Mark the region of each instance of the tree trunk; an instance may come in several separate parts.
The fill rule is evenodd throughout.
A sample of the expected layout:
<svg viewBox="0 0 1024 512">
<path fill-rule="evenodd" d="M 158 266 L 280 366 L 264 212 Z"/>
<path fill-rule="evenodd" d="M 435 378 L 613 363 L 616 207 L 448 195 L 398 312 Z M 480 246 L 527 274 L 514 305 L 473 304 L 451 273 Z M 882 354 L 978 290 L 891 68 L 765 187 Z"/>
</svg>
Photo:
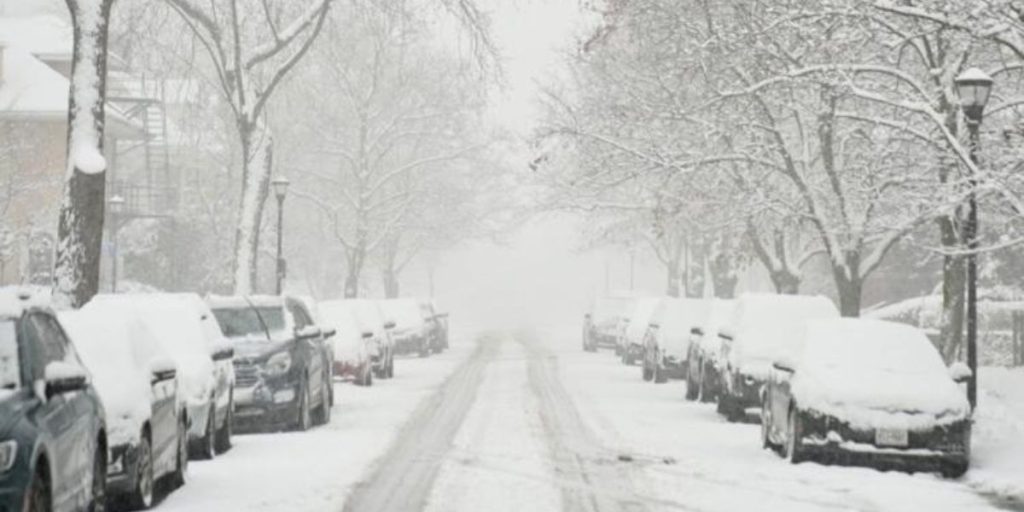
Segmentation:
<svg viewBox="0 0 1024 512">
<path fill-rule="evenodd" d="M 667 273 L 666 274 L 666 294 L 670 297 L 680 297 L 681 292 L 680 285 L 680 270 L 678 261 L 669 261 L 666 266 Z"/>
<path fill-rule="evenodd" d="M 801 278 L 785 270 L 779 270 L 773 271 L 769 270 L 769 275 L 777 293 L 782 294 L 794 295 L 798 294 L 801 282 Z"/>
<path fill-rule="evenodd" d="M 113 0 L 98 2 L 80 2 L 76 0 L 65 0 L 74 24 L 74 43 L 69 104 L 68 161 L 58 228 L 58 239 L 54 269 L 54 301 L 57 306 L 81 307 L 98 292 L 105 203 L 105 176 L 106 164 L 102 156 L 105 113 L 107 38 L 109 18 Z"/>
<path fill-rule="evenodd" d="M 845 275 L 842 279 L 837 278 L 836 282 L 839 299 L 839 306 L 840 312 L 843 317 L 848 317 L 855 318 L 860 316 L 863 281 L 859 278 L 846 279 Z M 841 272 L 838 268 L 835 272 Z"/>
<path fill-rule="evenodd" d="M 383 272 L 383 279 L 385 295 L 385 298 L 390 299 L 398 298 L 400 295 L 400 284 L 396 272 L 390 268 L 386 268 Z"/>
<path fill-rule="evenodd" d="M 366 255 L 365 239 L 361 236 L 358 245 L 345 252 L 347 259 L 347 271 L 344 286 L 344 294 L 345 298 L 357 298 L 359 295 L 359 286 Z"/>
<path fill-rule="evenodd" d="M 269 187 L 273 161 L 272 137 L 269 129 L 261 119 L 254 124 L 239 126 L 244 159 L 243 164 L 243 187 L 235 240 L 235 255 L 233 264 L 234 284 L 234 293 L 238 295 L 246 295 L 258 292 L 257 276 L 259 237 L 264 208 L 269 194 Z"/>
<path fill-rule="evenodd" d="M 725 299 L 731 299 L 735 297 L 735 291 L 738 284 L 739 278 L 736 266 L 736 258 L 732 255 L 721 252 L 711 259 L 709 266 L 710 274 L 715 297 Z"/>
</svg>

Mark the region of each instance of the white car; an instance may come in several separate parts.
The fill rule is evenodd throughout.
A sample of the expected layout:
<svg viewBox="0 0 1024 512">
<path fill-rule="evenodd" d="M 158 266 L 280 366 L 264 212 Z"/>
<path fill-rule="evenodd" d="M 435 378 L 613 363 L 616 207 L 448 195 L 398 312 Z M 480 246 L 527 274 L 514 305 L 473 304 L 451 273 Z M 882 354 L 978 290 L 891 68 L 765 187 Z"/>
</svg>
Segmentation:
<svg viewBox="0 0 1024 512">
<path fill-rule="evenodd" d="M 767 294 L 744 294 L 739 298 L 731 320 L 719 329 L 718 335 L 721 342 L 722 384 L 718 399 L 718 412 L 731 421 L 738 421 L 746 416 L 746 409 L 761 406 L 762 396 L 761 392 L 773 362 L 781 358 L 793 357 L 802 349 L 800 333 L 806 321 L 839 318 L 839 312 L 830 299 L 820 296 L 810 296 Z"/>
<path fill-rule="evenodd" d="M 176 365 L 157 341 L 155 335 L 132 311 L 110 305 L 95 305 L 84 310 L 60 312 L 58 317 L 90 374 L 106 411 L 108 432 L 108 463 L 107 482 L 108 490 L 138 508 L 149 508 L 153 503 L 157 480 L 167 477 L 175 487 L 184 484 L 188 460 L 187 414 L 179 402 Z"/>
<path fill-rule="evenodd" d="M 644 339 L 653 314 L 658 304 L 663 298 L 651 297 L 635 299 L 628 323 L 618 341 L 618 351 L 623 364 L 630 365 L 642 358 Z"/>
<path fill-rule="evenodd" d="M 778 449 L 793 462 L 809 459 L 890 468 L 938 471 L 947 476 L 956 477 L 967 471 L 970 459 L 971 411 L 966 395 L 957 382 L 970 376 L 959 368 L 962 363 L 947 368 L 936 349 L 921 330 L 904 324 L 864 319 L 835 319 L 808 322 L 803 332 L 803 352 L 794 358 L 782 358 L 775 361 L 762 410 L 762 441 L 764 446 Z"/>
<path fill-rule="evenodd" d="M 652 315 L 648 331 L 644 339 L 642 376 L 645 381 L 666 382 L 669 377 L 682 378 L 685 374 L 692 331 L 706 319 L 711 302 L 703 299 L 675 298 L 665 298 L 659 302 Z"/>
<path fill-rule="evenodd" d="M 109 304 L 135 312 L 156 336 L 159 343 L 177 365 L 180 389 L 179 398 L 185 403 L 189 421 L 190 453 L 197 458 L 210 458 L 229 449 L 233 430 L 233 408 L 234 374 L 230 364 L 234 354 L 231 344 L 220 335 L 212 313 L 199 297 L 191 294 L 120 294 L 116 295 L 98 295 L 82 309 Z"/>
<path fill-rule="evenodd" d="M 429 328 L 419 302 L 414 299 L 402 298 L 385 300 L 380 302 L 381 307 L 386 319 L 395 323 L 392 333 L 396 354 L 416 354 L 423 358 L 430 355 L 430 343 Z"/>
<path fill-rule="evenodd" d="M 329 300 L 318 303 L 317 307 L 322 325 L 335 329 L 336 333 L 333 339 L 334 355 L 334 376 L 344 378 L 350 376 L 357 385 L 370 386 L 373 381 L 373 361 L 379 358 L 381 350 L 379 345 L 374 339 L 373 328 L 364 330 L 358 320 L 358 301 L 348 300 Z"/>
<path fill-rule="evenodd" d="M 354 310 L 359 329 L 364 333 L 373 333 L 370 337 L 372 344 L 376 349 L 371 352 L 371 360 L 373 364 L 374 374 L 377 378 L 392 378 L 394 374 L 394 343 L 391 332 L 395 325 L 392 321 L 386 320 L 378 301 L 366 299 L 356 299 L 349 301 L 355 303 Z"/>
</svg>

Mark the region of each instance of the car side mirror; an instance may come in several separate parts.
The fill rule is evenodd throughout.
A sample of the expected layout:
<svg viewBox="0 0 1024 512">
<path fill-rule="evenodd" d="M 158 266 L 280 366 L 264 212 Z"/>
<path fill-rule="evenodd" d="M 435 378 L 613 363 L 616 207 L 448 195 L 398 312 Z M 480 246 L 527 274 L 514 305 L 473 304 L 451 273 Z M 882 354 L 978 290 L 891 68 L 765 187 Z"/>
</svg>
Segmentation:
<svg viewBox="0 0 1024 512">
<path fill-rule="evenodd" d="M 372 331 L 363 331 L 361 335 L 362 338 L 365 339 L 373 338 L 374 334 Z"/>
<path fill-rule="evenodd" d="M 773 368 L 780 371 L 788 373 L 795 373 L 794 365 L 789 362 L 783 361 L 774 361 L 773 364 Z"/>
<path fill-rule="evenodd" d="M 48 364 L 44 370 L 45 392 L 47 400 L 57 395 L 77 391 L 81 391 L 86 389 L 88 385 L 88 375 L 83 367 L 78 365 L 66 362 L 56 361 Z"/>
<path fill-rule="evenodd" d="M 322 333 L 325 338 L 330 338 L 335 336 L 337 332 L 337 330 L 333 328 L 322 329 Z"/>
<path fill-rule="evenodd" d="M 295 334 L 295 338 L 300 341 L 310 340 L 321 336 L 322 332 L 320 328 L 313 325 L 309 325 L 302 328 L 296 330 Z"/>
<path fill-rule="evenodd" d="M 948 367 L 948 372 L 951 379 L 957 383 L 965 383 L 969 381 L 973 374 L 969 367 L 964 363 L 960 361 L 956 361 Z"/>
<path fill-rule="evenodd" d="M 650 324 L 649 322 L 649 327 L 655 329 L 660 329 L 660 324 L 655 322 L 651 322 Z"/>
<path fill-rule="evenodd" d="M 150 363 L 151 381 L 153 384 L 170 380 L 175 378 L 177 371 L 176 363 L 172 359 L 166 358 L 159 358 L 154 360 Z"/>
<path fill-rule="evenodd" d="M 393 321 L 387 321 L 384 325 L 385 329 L 393 329 L 396 327 L 396 323 Z"/>
<path fill-rule="evenodd" d="M 704 333 L 702 328 L 698 327 L 692 327 L 690 330 L 690 334 L 693 335 L 702 336 Z"/>
<path fill-rule="evenodd" d="M 731 333 L 719 331 L 718 333 L 718 337 L 723 340 L 728 341 L 733 341 L 733 336 Z"/>
<path fill-rule="evenodd" d="M 217 345 L 211 355 L 213 361 L 222 361 L 226 360 L 233 359 L 235 351 L 232 345 L 227 343 Z"/>
</svg>

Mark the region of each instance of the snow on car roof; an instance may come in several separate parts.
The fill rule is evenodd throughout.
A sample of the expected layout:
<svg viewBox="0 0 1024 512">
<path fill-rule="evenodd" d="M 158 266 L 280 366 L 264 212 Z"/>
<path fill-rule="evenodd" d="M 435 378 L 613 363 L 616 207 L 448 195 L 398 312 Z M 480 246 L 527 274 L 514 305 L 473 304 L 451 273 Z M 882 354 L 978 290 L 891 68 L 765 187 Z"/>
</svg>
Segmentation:
<svg viewBox="0 0 1024 512">
<path fill-rule="evenodd" d="M 27 309 L 33 307 L 38 307 L 47 308 L 52 306 L 52 296 L 49 288 L 38 286 L 6 286 L 0 288 L 0 316 L 9 317 L 19 317 Z"/>
<path fill-rule="evenodd" d="M 900 323 L 865 319 L 810 320 L 803 331 L 806 342 L 797 363 L 792 385 L 794 395 L 802 407 L 809 407 L 865 427 L 890 426 L 905 428 L 924 428 L 965 418 L 970 410 L 965 394 L 951 378 L 948 369 L 935 348 L 920 329 Z"/>
<path fill-rule="evenodd" d="M 692 328 L 700 326 L 705 320 L 711 305 L 709 300 L 685 298 L 664 298 L 657 306 L 651 317 L 650 323 L 659 325 L 659 335 L 677 338 L 688 337 Z"/>
<path fill-rule="evenodd" d="M 284 298 L 279 296 L 263 295 L 237 296 L 230 296 L 210 295 L 205 299 L 211 308 L 243 308 L 252 306 L 259 307 L 281 307 L 284 303 Z"/>
<path fill-rule="evenodd" d="M 111 443 L 120 444 L 133 439 L 141 429 L 141 425 L 151 416 L 149 364 L 155 359 L 166 356 L 150 330 L 138 317 L 122 309 L 114 307 L 94 307 L 87 311 L 66 311 L 59 313 L 59 320 L 75 347 L 83 363 L 90 373 L 95 387 L 104 405 L 110 430 Z"/>
<path fill-rule="evenodd" d="M 422 325 L 424 321 L 423 315 L 418 302 L 415 299 L 403 298 L 379 301 L 388 319 L 395 322 L 397 328 L 401 329 L 416 328 Z"/>
<path fill-rule="evenodd" d="M 758 366 L 758 370 L 747 372 L 760 374 L 767 371 L 767 365 L 781 357 L 794 357 L 800 350 L 801 338 L 798 334 L 806 320 L 838 318 L 839 314 L 834 304 L 827 298 L 820 296 L 809 296 L 766 294 L 744 294 L 738 301 L 731 320 L 718 331 L 733 336 L 733 348 L 730 352 L 730 358 L 740 369 L 746 365 Z"/>
<path fill-rule="evenodd" d="M 646 297 L 635 300 L 635 305 L 629 318 L 629 324 L 626 330 L 627 339 L 631 342 L 637 344 L 642 343 L 644 334 L 648 327 L 655 309 L 663 298 L 659 297 Z"/>
</svg>

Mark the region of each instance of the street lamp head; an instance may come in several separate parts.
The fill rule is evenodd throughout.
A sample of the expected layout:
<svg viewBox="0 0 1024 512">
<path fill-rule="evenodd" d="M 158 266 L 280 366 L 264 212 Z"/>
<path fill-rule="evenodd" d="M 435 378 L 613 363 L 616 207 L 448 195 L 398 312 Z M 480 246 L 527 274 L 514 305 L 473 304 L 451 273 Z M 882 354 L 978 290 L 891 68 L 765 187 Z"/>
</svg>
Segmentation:
<svg viewBox="0 0 1024 512">
<path fill-rule="evenodd" d="M 121 213 L 125 204 L 125 200 L 122 196 L 118 195 L 113 195 L 108 201 L 108 206 L 109 212 L 113 214 L 117 214 Z"/>
<path fill-rule="evenodd" d="M 280 176 L 276 178 L 271 182 L 273 187 L 275 196 L 279 201 L 283 201 L 287 193 L 290 182 L 285 176 Z"/>
<path fill-rule="evenodd" d="M 969 120 L 974 121 L 980 121 L 991 92 L 994 80 L 986 73 L 977 67 L 967 69 L 955 79 L 955 83 L 958 95 L 960 97 L 961 107 Z"/>
</svg>

